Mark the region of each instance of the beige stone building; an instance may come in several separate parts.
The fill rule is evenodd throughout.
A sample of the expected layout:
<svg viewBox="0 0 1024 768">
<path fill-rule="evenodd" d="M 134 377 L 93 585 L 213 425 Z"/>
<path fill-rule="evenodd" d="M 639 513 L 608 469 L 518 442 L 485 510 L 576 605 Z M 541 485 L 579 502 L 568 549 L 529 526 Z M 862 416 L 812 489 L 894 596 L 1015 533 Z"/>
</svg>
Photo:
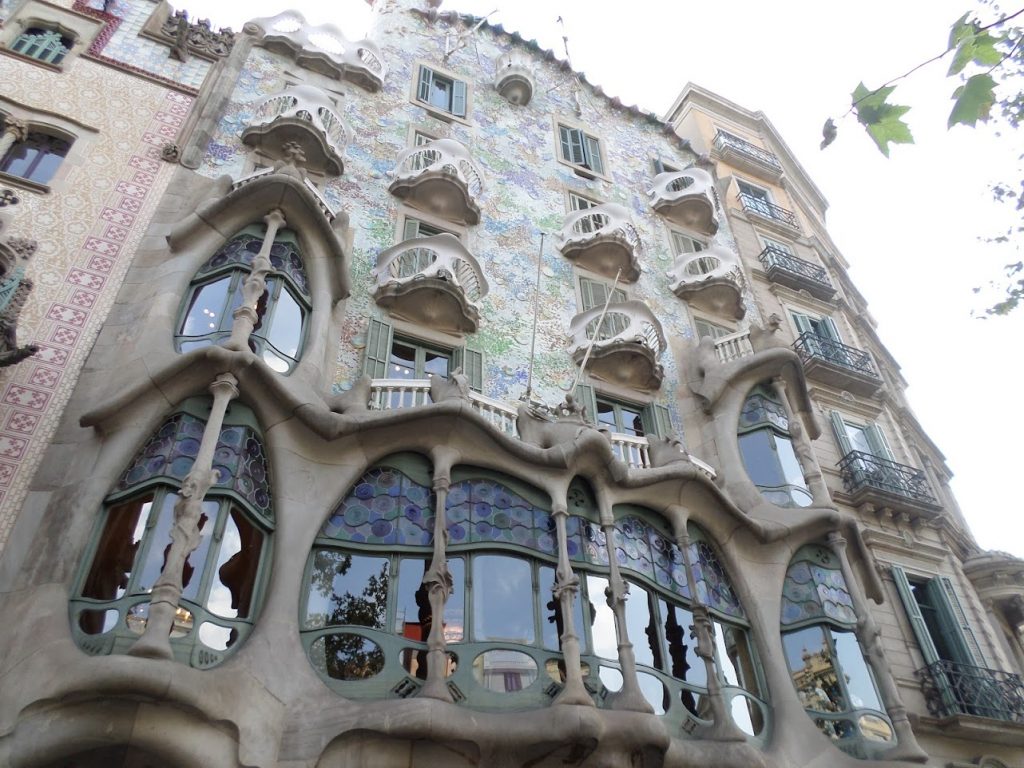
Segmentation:
<svg viewBox="0 0 1024 768">
<path fill-rule="evenodd" d="M 624 106 L 552 55 L 504 28 L 411 0 L 376 0 L 369 39 L 354 41 L 293 11 L 250 22 L 237 34 L 192 21 L 151 0 L 8 0 L 0 6 L 0 319 L 0 547 L 0 764 L 25 767 L 686 766 L 1024 766 L 1024 562 L 978 549 L 948 488 L 949 470 L 907 405 L 902 379 L 825 228 L 826 202 L 766 117 L 690 84 L 663 118 Z"/>
</svg>

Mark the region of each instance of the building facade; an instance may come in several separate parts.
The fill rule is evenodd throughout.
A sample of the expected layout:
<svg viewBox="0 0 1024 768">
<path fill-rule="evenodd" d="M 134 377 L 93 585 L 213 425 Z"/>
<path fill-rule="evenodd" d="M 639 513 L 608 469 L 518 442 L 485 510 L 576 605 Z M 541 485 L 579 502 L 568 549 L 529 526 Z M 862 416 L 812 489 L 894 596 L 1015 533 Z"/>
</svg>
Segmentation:
<svg viewBox="0 0 1024 768">
<path fill-rule="evenodd" d="M 9 0 L 1 6 L 0 315 L 5 322 L 0 410 L 0 599 L 10 619 L 0 630 L 0 764 L 16 766 L 777 766 L 903 764 L 1005 768 L 1024 765 L 1024 562 L 977 547 L 948 488 L 949 470 L 906 403 L 903 381 L 824 226 L 826 201 L 765 117 L 689 84 L 663 119 L 620 104 L 547 51 L 500 27 L 411 0 L 376 0 L 369 39 L 356 41 L 291 11 L 219 32 L 150 0 Z"/>
</svg>

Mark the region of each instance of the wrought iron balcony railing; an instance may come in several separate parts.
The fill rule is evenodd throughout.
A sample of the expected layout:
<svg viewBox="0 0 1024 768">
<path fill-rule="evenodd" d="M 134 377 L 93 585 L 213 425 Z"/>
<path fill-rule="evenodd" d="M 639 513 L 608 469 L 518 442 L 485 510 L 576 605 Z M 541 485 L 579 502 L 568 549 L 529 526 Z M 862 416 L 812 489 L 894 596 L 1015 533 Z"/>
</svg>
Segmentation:
<svg viewBox="0 0 1024 768">
<path fill-rule="evenodd" d="M 929 711 L 934 717 L 948 717 L 960 715 L 969 715 L 998 720 L 1024 723 L 1024 682 L 1021 675 L 944 660 L 940 660 L 917 671 Z"/>
<path fill-rule="evenodd" d="M 759 258 L 766 271 L 779 270 L 804 279 L 818 283 L 832 291 L 832 285 L 824 268 L 820 266 L 799 258 L 794 255 L 774 246 L 768 246 L 760 253 Z"/>
<path fill-rule="evenodd" d="M 935 501 L 925 475 L 921 470 L 895 462 L 889 459 L 858 451 L 849 451 L 838 464 L 846 492 L 852 494 L 863 489 L 874 489 L 921 502 L 934 503 Z"/>
<path fill-rule="evenodd" d="M 752 213 L 767 219 L 781 223 L 793 229 L 799 229 L 800 225 L 794 212 L 756 196 L 740 192 L 739 199 L 744 211 Z"/>
<path fill-rule="evenodd" d="M 774 154 L 739 137 L 726 132 L 719 130 L 714 139 L 714 144 L 717 149 L 722 150 L 728 147 L 736 150 L 780 172 L 783 170 L 780 162 Z"/>
<path fill-rule="evenodd" d="M 824 361 L 857 373 L 878 379 L 878 375 L 874 368 L 870 356 L 865 352 L 849 346 L 830 338 L 807 331 L 799 336 L 793 346 L 805 363 L 815 359 Z"/>
</svg>

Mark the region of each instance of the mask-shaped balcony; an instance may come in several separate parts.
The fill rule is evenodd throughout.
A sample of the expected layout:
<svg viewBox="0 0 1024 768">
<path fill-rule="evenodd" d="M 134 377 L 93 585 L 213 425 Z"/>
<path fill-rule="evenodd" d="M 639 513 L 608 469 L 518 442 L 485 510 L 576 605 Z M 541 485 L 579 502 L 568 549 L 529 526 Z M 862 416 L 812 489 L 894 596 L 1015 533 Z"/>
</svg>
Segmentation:
<svg viewBox="0 0 1024 768">
<path fill-rule="evenodd" d="M 744 282 L 741 268 L 735 255 L 725 247 L 714 246 L 705 250 L 694 253 L 679 254 L 672 269 L 668 273 L 669 278 L 674 281 L 671 288 L 675 294 L 697 308 L 717 314 L 727 314 L 740 320 L 745 313 L 742 297 Z"/>
<path fill-rule="evenodd" d="M 313 86 L 302 85 L 291 87 L 268 98 L 259 105 L 249 126 L 241 133 L 244 144 L 258 148 L 266 155 L 275 159 L 282 159 L 282 147 L 286 144 L 299 144 L 304 154 L 303 165 L 310 170 L 338 176 L 345 170 L 342 157 L 350 136 L 349 128 L 334 110 L 334 105 L 325 92 Z"/>
<path fill-rule="evenodd" d="M 511 103 L 518 105 L 527 105 L 532 97 L 535 84 L 534 74 L 529 59 L 515 52 L 501 54 L 496 61 L 495 87 L 501 96 Z"/>
<path fill-rule="evenodd" d="M 714 234 L 718 229 L 713 192 L 713 180 L 709 173 L 699 168 L 692 167 L 683 171 L 662 173 L 655 176 L 653 188 L 648 191 L 652 207 L 668 219 L 682 226 L 708 234 Z"/>
<path fill-rule="evenodd" d="M 768 246 L 759 254 L 759 259 L 765 270 L 768 280 L 798 290 L 806 290 L 814 297 L 825 300 L 831 299 L 835 291 L 824 268 L 818 265 L 801 259 L 786 251 L 774 246 Z"/>
<path fill-rule="evenodd" d="M 476 259 L 454 235 L 445 233 L 436 236 L 407 240 L 381 253 L 372 274 L 376 281 L 375 300 L 394 316 L 433 329 L 451 333 L 473 333 L 478 329 L 479 311 L 476 303 L 488 292 L 489 287 Z"/>
<path fill-rule="evenodd" d="M 658 361 L 667 344 L 660 323 L 645 303 L 640 301 L 627 301 L 610 305 L 602 322 L 600 318 L 603 307 L 597 307 L 577 315 L 571 320 L 569 333 L 571 338 L 570 353 L 577 364 L 581 364 L 593 339 L 593 348 L 587 361 L 587 369 L 590 374 L 609 382 L 634 389 L 649 391 L 659 389 L 663 378 L 663 368 Z"/>
<path fill-rule="evenodd" d="M 620 279 L 626 282 L 635 282 L 640 276 L 639 260 L 640 238 L 627 209 L 618 204 L 607 203 L 572 212 L 566 217 L 558 241 L 557 246 L 563 255 L 583 267 L 613 279 L 621 269 Z"/>
<path fill-rule="evenodd" d="M 391 193 L 422 209 L 451 221 L 472 225 L 479 223 L 480 211 L 477 201 L 482 191 L 482 175 L 464 145 L 452 139 L 440 139 L 404 151 L 399 157 L 394 173 L 395 178 L 389 189 Z"/>
<path fill-rule="evenodd" d="M 865 352 L 828 337 L 808 331 L 801 334 L 792 346 L 802 359 L 807 377 L 820 381 L 828 385 L 860 395 L 873 395 L 883 383 L 875 369 L 870 356 Z"/>
</svg>

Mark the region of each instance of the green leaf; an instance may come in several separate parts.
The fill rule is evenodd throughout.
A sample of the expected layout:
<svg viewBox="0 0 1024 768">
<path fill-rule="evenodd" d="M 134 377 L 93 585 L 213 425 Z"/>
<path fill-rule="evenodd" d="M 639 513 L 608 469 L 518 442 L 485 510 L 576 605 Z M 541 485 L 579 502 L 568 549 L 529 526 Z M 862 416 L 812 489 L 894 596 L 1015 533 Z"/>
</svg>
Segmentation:
<svg viewBox="0 0 1024 768">
<path fill-rule="evenodd" d="M 995 102 L 994 88 L 996 84 L 992 76 L 986 73 L 973 76 L 954 91 L 953 96 L 955 103 L 948 120 L 948 128 L 960 123 L 974 127 L 979 119 L 985 123 L 989 118 L 991 109 Z"/>
<path fill-rule="evenodd" d="M 865 128 L 883 154 L 889 157 L 889 143 L 913 143 L 913 139 L 909 126 L 900 119 L 911 107 L 887 103 L 886 99 L 896 90 L 892 86 L 880 88 L 872 92 L 861 82 L 852 94 L 854 110 L 858 120 Z"/>
<path fill-rule="evenodd" d="M 962 72 L 967 65 L 972 62 L 980 66 L 992 67 L 1002 61 L 1002 55 L 996 46 L 1001 41 L 991 35 L 986 31 L 982 32 L 970 35 L 961 40 L 955 52 L 954 57 L 947 75 L 951 76 Z"/>
<path fill-rule="evenodd" d="M 955 22 L 951 27 L 950 37 L 947 50 L 952 50 L 957 47 L 964 38 L 975 33 L 976 29 L 976 22 L 968 22 L 968 18 L 972 12 L 968 11 Z"/>
</svg>

